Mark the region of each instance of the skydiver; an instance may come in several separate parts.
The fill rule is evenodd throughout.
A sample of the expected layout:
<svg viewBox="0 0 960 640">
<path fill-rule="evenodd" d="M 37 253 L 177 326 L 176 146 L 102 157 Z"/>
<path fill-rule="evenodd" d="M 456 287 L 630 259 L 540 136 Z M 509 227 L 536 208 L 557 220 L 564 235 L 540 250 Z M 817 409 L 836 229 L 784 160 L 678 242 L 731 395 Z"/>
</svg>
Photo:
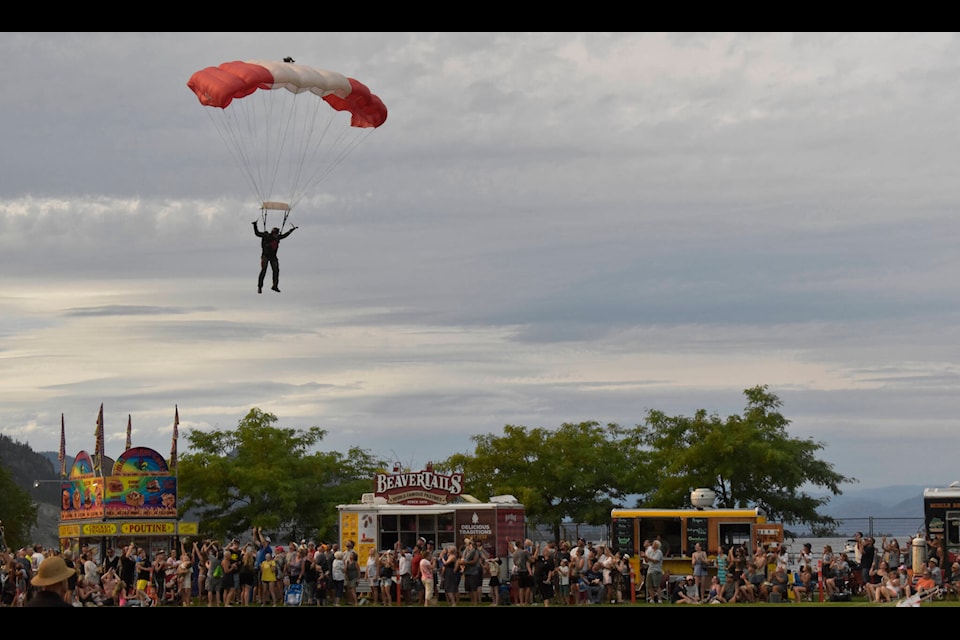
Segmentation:
<svg viewBox="0 0 960 640">
<path fill-rule="evenodd" d="M 276 227 L 272 228 L 270 232 L 265 231 L 261 232 L 258 228 L 256 220 L 252 222 L 256 236 L 261 238 L 262 255 L 261 256 L 261 269 L 259 273 L 258 284 L 258 293 L 262 293 L 262 289 L 266 272 L 267 265 L 270 264 L 272 271 L 273 291 L 280 292 L 278 287 L 279 273 L 279 264 L 277 254 L 280 240 L 289 236 L 292 232 L 299 227 L 293 226 L 285 233 L 281 234 L 280 229 Z"/>
<path fill-rule="evenodd" d="M 286 57 L 282 60 L 286 63 L 294 63 L 295 61 L 293 58 L 288 56 L 289 57 Z"/>
</svg>

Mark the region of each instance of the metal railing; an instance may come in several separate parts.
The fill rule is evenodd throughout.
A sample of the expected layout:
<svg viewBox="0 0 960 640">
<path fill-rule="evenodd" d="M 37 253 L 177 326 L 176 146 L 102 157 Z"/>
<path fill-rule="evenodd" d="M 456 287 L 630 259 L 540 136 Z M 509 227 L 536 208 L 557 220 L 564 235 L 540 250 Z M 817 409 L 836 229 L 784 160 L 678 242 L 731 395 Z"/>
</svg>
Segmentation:
<svg viewBox="0 0 960 640">
<path fill-rule="evenodd" d="M 924 531 L 924 517 L 871 517 L 836 518 L 837 524 L 828 531 L 819 531 L 814 534 L 808 526 L 785 527 L 789 532 L 788 538 L 836 538 L 840 539 L 853 538 L 858 531 L 879 541 L 885 536 L 889 538 L 908 538 Z M 560 527 L 560 539 L 574 542 L 581 537 L 593 543 L 607 543 L 611 538 L 610 525 L 592 525 L 581 523 L 563 523 Z M 535 542 L 552 542 L 554 537 L 552 527 L 528 525 L 526 535 Z"/>
</svg>

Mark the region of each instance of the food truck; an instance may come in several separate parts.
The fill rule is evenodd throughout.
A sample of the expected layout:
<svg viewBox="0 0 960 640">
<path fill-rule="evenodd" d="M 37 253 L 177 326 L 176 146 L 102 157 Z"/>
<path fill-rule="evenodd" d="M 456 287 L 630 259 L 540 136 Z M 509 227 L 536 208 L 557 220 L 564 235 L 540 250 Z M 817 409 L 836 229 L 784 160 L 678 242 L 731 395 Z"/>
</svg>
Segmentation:
<svg viewBox="0 0 960 640">
<path fill-rule="evenodd" d="M 661 539 L 662 543 L 664 575 L 676 579 L 692 572 L 691 557 L 696 544 L 700 543 L 714 565 L 711 570 L 715 572 L 716 555 L 720 544 L 730 546 L 747 543 L 752 550 L 758 544 L 767 544 L 772 549 L 778 549 L 783 542 L 783 525 L 778 523 L 768 523 L 764 510 L 757 508 L 714 508 L 715 493 L 708 489 L 697 489 L 691 493 L 692 508 L 638 508 L 634 509 L 614 508 L 611 513 L 612 522 L 611 535 L 612 547 L 615 552 L 624 551 L 629 554 L 634 575 L 641 576 L 641 557 L 646 549 L 642 548 L 645 540 Z"/>
<path fill-rule="evenodd" d="M 941 538 L 948 563 L 957 561 L 960 553 L 960 483 L 954 483 L 950 487 L 935 488 L 926 488 L 923 493 L 924 511 L 924 525 L 927 539 L 931 540 L 937 538 Z"/>
<path fill-rule="evenodd" d="M 451 543 L 462 549 L 465 538 L 470 537 L 483 549 L 489 558 L 502 558 L 501 569 L 507 571 L 510 541 L 523 540 L 525 536 L 524 507 L 512 496 L 497 496 L 483 502 L 463 492 L 463 477 L 461 473 L 446 475 L 435 472 L 430 464 L 422 471 L 377 473 L 374 479 L 375 492 L 363 494 L 359 503 L 339 505 L 339 544 L 342 549 L 351 540 L 362 566 L 371 548 L 379 552 L 393 549 L 398 542 L 401 548 L 412 547 L 419 542 L 430 542 L 438 550 Z"/>
<path fill-rule="evenodd" d="M 199 522 L 180 522 L 177 513 L 177 492 L 176 449 L 178 409 L 175 409 L 173 444 L 169 461 L 152 448 L 130 446 L 131 419 L 128 415 L 126 449 L 116 460 L 104 455 L 103 408 L 101 404 L 95 436 L 96 440 L 93 456 L 84 450 L 78 451 L 68 471 L 65 465 L 65 436 L 63 420 L 61 425 L 60 468 L 61 506 L 58 534 L 61 549 L 72 549 L 76 554 L 84 545 L 98 549 L 98 560 L 103 560 L 107 546 L 117 548 L 131 542 L 141 545 L 153 556 L 157 551 L 170 551 L 176 548 L 178 537 L 197 535 Z"/>
</svg>

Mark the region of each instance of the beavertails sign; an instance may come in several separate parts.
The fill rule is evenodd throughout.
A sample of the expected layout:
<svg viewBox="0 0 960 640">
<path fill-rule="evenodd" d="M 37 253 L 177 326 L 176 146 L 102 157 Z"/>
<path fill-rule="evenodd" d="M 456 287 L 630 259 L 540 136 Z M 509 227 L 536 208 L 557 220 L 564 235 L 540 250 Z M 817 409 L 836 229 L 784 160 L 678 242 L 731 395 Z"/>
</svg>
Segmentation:
<svg viewBox="0 0 960 640">
<path fill-rule="evenodd" d="M 462 493 L 463 483 L 463 475 L 459 473 L 448 475 L 439 474 L 430 468 L 416 472 L 378 473 L 375 477 L 375 497 L 385 499 L 387 503 L 394 504 L 426 505 L 431 504 L 447 504 Z"/>
</svg>

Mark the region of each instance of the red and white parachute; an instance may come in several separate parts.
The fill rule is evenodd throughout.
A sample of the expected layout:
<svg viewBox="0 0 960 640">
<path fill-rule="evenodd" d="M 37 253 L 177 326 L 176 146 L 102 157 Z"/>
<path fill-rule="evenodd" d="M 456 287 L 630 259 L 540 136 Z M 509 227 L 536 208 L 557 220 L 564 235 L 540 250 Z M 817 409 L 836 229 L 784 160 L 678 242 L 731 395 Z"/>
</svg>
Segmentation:
<svg viewBox="0 0 960 640">
<path fill-rule="evenodd" d="M 383 102 L 362 83 L 339 73 L 289 62 L 263 61 L 234 61 L 203 69 L 193 74 L 187 84 L 207 110 L 215 126 L 254 189 L 260 203 L 265 228 L 267 211 L 282 210 L 284 224 L 290 210 L 328 175 L 353 149 L 386 120 L 387 110 Z"/>
</svg>

